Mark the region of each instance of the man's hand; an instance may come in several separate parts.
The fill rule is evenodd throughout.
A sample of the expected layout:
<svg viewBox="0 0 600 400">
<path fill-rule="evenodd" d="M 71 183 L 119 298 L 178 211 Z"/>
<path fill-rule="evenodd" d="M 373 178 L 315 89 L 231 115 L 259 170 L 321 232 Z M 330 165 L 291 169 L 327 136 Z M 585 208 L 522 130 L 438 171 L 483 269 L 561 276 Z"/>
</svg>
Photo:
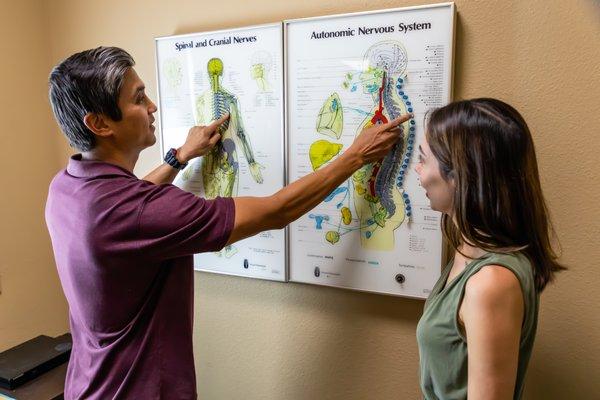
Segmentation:
<svg viewBox="0 0 600 400">
<path fill-rule="evenodd" d="M 218 128 L 229 118 L 229 114 L 225 114 L 220 118 L 212 122 L 206 126 L 195 126 L 190 129 L 185 143 L 177 150 L 176 156 L 179 162 L 184 164 L 194 158 L 207 154 L 216 144 L 221 137 Z"/>
<path fill-rule="evenodd" d="M 414 116 L 411 114 L 405 114 L 387 123 L 378 125 L 374 125 L 363 130 L 357 137 L 348 150 L 354 152 L 359 158 L 363 165 L 375 162 L 379 160 L 385 156 L 397 142 L 401 136 L 400 134 L 402 129 L 401 124 L 411 119 Z"/>
</svg>

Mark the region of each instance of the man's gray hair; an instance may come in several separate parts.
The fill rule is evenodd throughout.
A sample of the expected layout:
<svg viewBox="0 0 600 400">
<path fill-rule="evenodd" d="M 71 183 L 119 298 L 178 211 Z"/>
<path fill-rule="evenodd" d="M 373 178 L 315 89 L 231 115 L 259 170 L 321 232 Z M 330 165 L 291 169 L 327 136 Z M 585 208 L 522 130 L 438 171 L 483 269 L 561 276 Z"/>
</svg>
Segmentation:
<svg viewBox="0 0 600 400">
<path fill-rule="evenodd" d="M 126 73 L 135 63 L 132 57 L 124 50 L 116 47 L 99 47 L 74 54 L 53 68 L 49 78 L 49 97 L 55 117 L 62 130 L 67 137 L 71 146 L 81 151 L 89 151 L 95 147 L 95 134 L 84 125 L 84 118 L 86 114 L 91 113 L 103 114 L 115 121 L 120 121 L 123 117 L 118 105 L 119 93 Z"/>
</svg>

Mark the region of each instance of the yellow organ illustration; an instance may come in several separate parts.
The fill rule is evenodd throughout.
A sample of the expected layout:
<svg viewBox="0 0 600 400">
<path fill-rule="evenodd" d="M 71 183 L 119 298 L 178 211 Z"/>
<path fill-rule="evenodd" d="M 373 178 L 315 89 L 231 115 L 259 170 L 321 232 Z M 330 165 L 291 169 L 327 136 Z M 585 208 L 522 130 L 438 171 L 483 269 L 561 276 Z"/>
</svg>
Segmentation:
<svg viewBox="0 0 600 400">
<path fill-rule="evenodd" d="M 341 101 L 337 93 L 333 93 L 326 101 L 323 105 L 319 113 L 317 121 L 317 132 L 331 137 L 336 139 L 340 139 L 343 127 L 343 110 L 341 106 Z"/>
<path fill-rule="evenodd" d="M 343 146 L 337 143 L 332 143 L 326 140 L 318 140 L 311 145 L 309 151 L 309 155 L 311 163 L 312 169 L 316 170 L 324 164 L 329 161 L 338 154 Z"/>
<path fill-rule="evenodd" d="M 349 225 L 350 224 L 352 219 L 352 215 L 350 209 L 347 207 L 342 207 L 341 212 L 342 216 L 342 220 L 345 225 Z"/>
</svg>

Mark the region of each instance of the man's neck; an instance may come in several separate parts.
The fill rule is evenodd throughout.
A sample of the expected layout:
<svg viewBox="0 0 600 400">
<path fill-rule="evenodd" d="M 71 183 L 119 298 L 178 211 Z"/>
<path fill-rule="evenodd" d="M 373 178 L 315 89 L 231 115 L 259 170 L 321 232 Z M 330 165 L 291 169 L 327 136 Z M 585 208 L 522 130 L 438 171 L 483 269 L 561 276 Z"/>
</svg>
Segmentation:
<svg viewBox="0 0 600 400">
<path fill-rule="evenodd" d="M 116 165 L 133 173 L 134 168 L 140 152 L 132 152 L 130 155 L 113 149 L 107 149 L 97 146 L 93 149 L 86 152 L 82 152 L 82 159 L 89 161 L 100 161 Z"/>
</svg>

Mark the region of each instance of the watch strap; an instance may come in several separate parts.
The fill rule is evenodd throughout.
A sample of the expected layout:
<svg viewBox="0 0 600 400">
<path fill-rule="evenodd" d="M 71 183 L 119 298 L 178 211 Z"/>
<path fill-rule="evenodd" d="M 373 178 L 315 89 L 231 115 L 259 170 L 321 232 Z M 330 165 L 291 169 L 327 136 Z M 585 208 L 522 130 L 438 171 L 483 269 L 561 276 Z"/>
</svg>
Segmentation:
<svg viewBox="0 0 600 400">
<path fill-rule="evenodd" d="M 189 164 L 187 163 L 181 163 L 176 159 L 177 150 L 173 148 L 171 148 L 166 154 L 164 158 L 164 161 L 175 169 L 182 170 Z"/>
</svg>

